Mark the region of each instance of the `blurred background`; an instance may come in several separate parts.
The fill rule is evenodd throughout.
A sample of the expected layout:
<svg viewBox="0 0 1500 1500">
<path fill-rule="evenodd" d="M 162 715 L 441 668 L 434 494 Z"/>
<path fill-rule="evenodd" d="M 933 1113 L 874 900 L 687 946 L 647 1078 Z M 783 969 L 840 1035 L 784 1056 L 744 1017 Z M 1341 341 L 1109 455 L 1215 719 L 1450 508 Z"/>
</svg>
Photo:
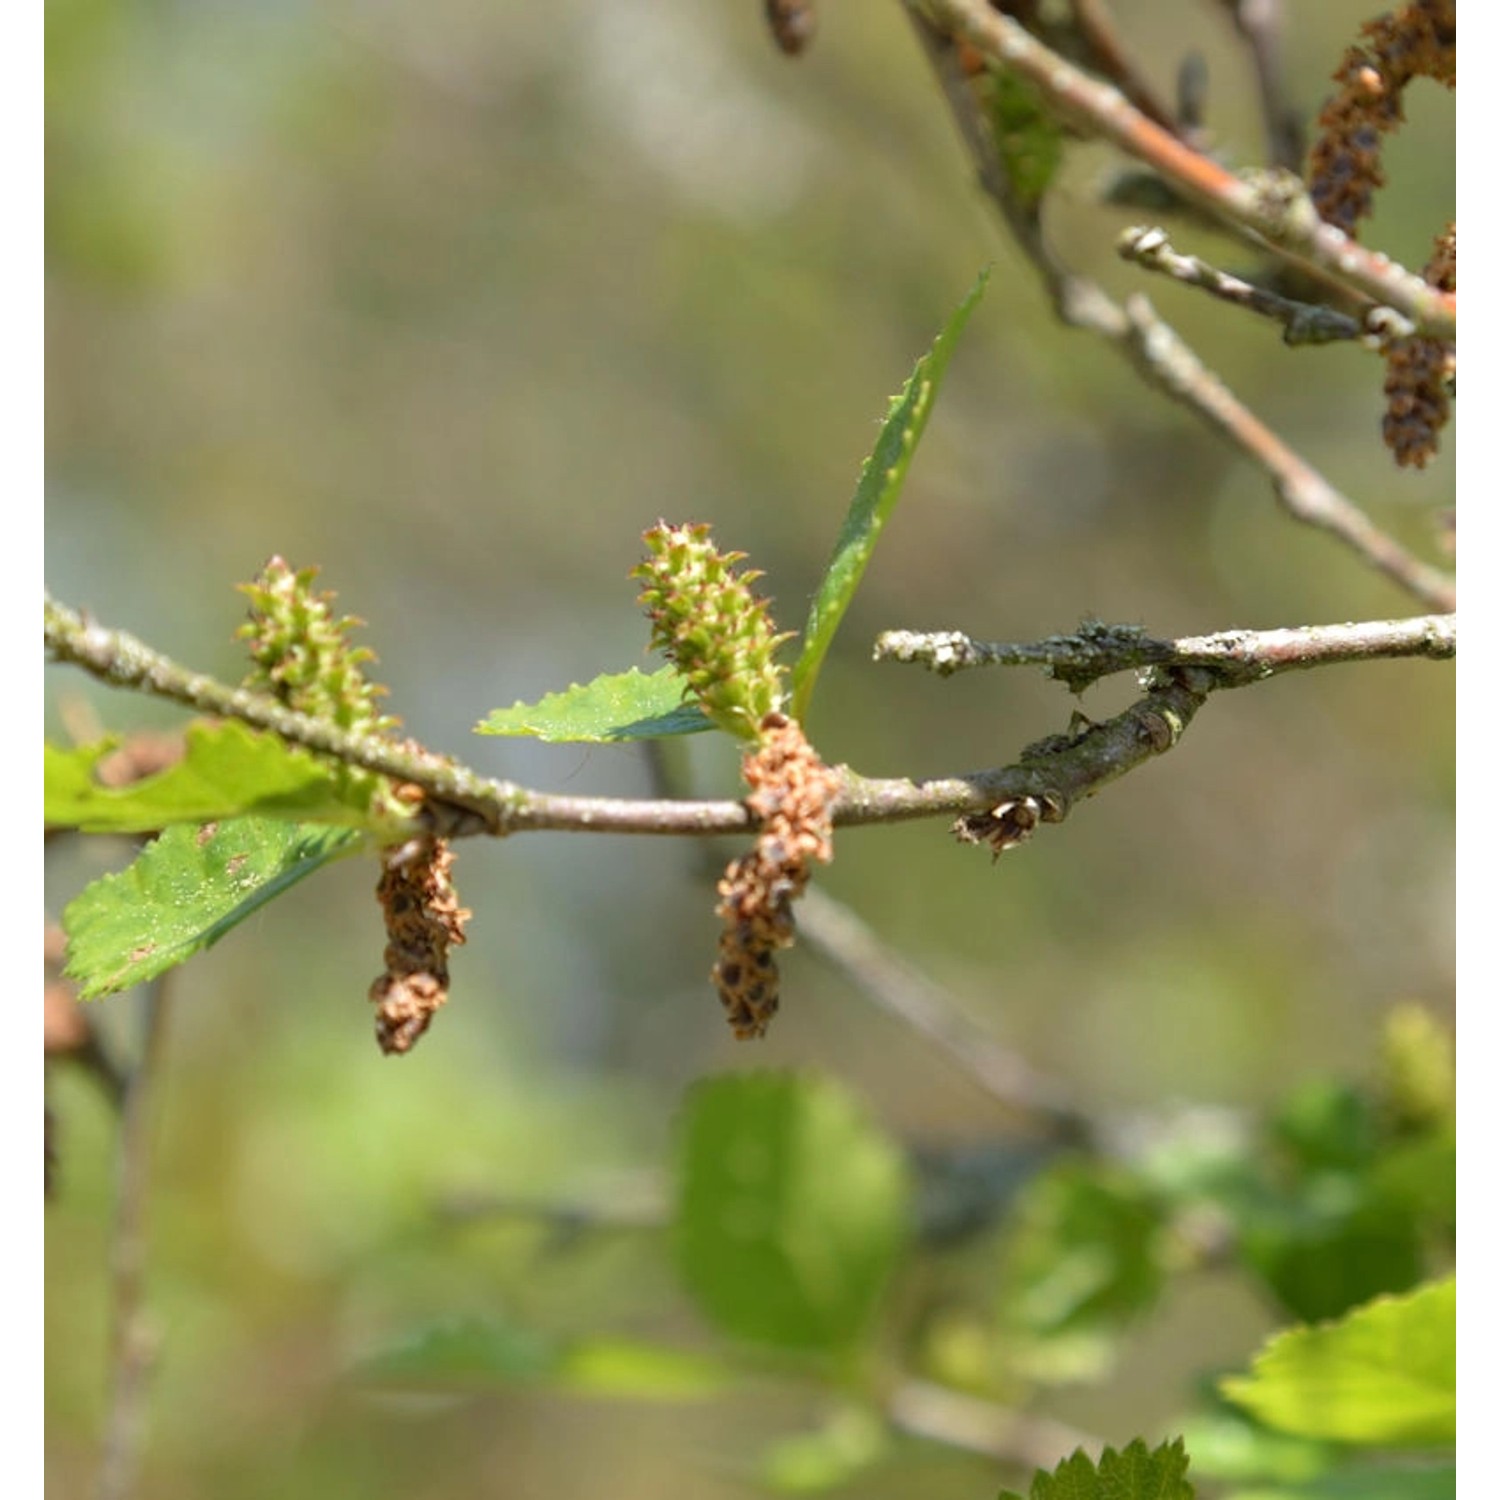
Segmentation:
<svg viewBox="0 0 1500 1500">
<path fill-rule="evenodd" d="M 799 627 L 887 401 L 984 264 L 995 263 L 894 517 L 825 670 L 810 730 L 825 758 L 874 775 L 934 775 L 1000 764 L 1067 722 L 1074 700 L 1035 672 L 937 677 L 869 659 L 882 628 L 959 628 L 985 639 L 1034 639 L 1096 616 L 1167 635 L 1418 613 L 1418 607 L 1332 542 L 1280 515 L 1265 477 L 1085 334 L 1062 331 L 987 208 L 899 5 L 827 1 L 815 45 L 793 63 L 773 49 L 758 4 L 652 0 L 548 4 L 54 0 L 48 5 L 48 587 L 190 665 L 238 679 L 239 583 L 274 553 L 310 566 L 358 617 L 408 733 L 487 772 L 552 790 L 647 794 L 647 753 L 474 738 L 488 710 L 648 660 L 630 571 L 655 520 L 702 520 L 764 570 L 782 629 Z M 662 1166 L 685 1085 L 721 1070 L 792 1065 L 836 1074 L 891 1133 L 922 1148 L 992 1143 L 1015 1125 L 971 1080 L 804 946 L 783 961 L 783 1012 L 763 1043 L 735 1044 L 708 981 L 717 926 L 700 848 L 681 841 L 532 834 L 460 847 L 456 879 L 474 917 L 446 1009 L 411 1057 L 379 1056 L 364 992 L 382 966 L 374 863 L 345 862 L 276 904 L 176 975 L 156 1134 L 149 1304 L 163 1344 L 152 1391 L 142 1493 L 162 1497 L 742 1494 L 744 1445 L 807 1419 L 797 1403 L 650 1409 L 529 1394 L 376 1398 L 345 1379 L 351 1363 L 428 1319 L 503 1309 L 552 1328 L 703 1337 L 657 1246 L 625 1235 L 560 1249 L 532 1222 L 448 1213 L 455 1199 L 611 1197 Z M 1285 678 L 1210 702 L 1182 744 L 997 865 L 934 822 L 846 832 L 821 882 L 1002 1040 L 1101 1109 L 1264 1104 L 1302 1077 L 1369 1070 L 1383 1016 L 1412 999 L 1447 1017 L 1452 993 L 1452 671 L 1429 663 L 1381 663 Z M 1382 366 L 1358 348 L 1285 350 L 1274 329 L 1115 260 L 1113 237 L 1139 215 L 1096 206 L 1108 151 L 1074 149 L 1047 219 L 1060 253 L 1119 293 L 1141 289 L 1245 400 L 1392 534 L 1437 561 L 1436 514 L 1453 502 L 1452 434 L 1425 473 L 1397 471 L 1379 438 Z M 52 1494 L 89 1494 L 104 1406 L 114 1116 L 87 1079 L 60 1071 L 50 1084 L 60 1158 L 48 1223 L 47 1447 Z M 1168 1297 L 1106 1380 L 1048 1393 L 1046 1411 L 1118 1441 L 1170 1422 L 1199 1366 L 1243 1360 L 1277 1319 L 1238 1286 L 1206 1274 Z M 1205 55 L 1214 141 L 1237 164 L 1260 159 L 1254 83 L 1224 7 L 1204 0 L 1117 0 L 1114 10 L 1143 68 L 1167 94 L 1186 50 Z M 1419 82 L 1366 241 L 1418 266 L 1454 205 L 1452 97 Z M 1289 86 L 1311 117 L 1368 4 L 1289 7 Z M 48 729 L 178 725 L 182 715 L 49 666 Z M 56 849 L 46 875 L 49 916 L 129 850 L 97 839 Z M 992 1493 L 980 1460 L 942 1458 L 920 1472 L 925 1495 Z M 701 794 L 734 795 L 733 751 L 704 736 L 685 751 Z M 93 1012 L 123 1052 L 133 1044 L 134 995 Z M 1236 245 L 1185 229 L 1173 242 L 1243 268 Z M 1080 706 L 1099 719 L 1129 698 L 1125 682 L 1094 688 Z M 860 1493 L 909 1493 L 915 1468 Z"/>
</svg>

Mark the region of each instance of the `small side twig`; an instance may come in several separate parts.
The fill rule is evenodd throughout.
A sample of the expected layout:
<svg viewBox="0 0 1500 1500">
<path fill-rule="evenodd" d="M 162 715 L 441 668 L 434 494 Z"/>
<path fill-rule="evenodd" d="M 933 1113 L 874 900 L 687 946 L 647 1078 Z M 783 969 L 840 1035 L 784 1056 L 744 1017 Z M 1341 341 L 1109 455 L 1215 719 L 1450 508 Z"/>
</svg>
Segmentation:
<svg viewBox="0 0 1500 1500">
<path fill-rule="evenodd" d="M 1040 666 L 1078 692 L 1106 675 L 1150 667 L 1193 667 L 1213 669 L 1217 688 L 1241 686 L 1292 670 L 1351 661 L 1413 657 L 1452 659 L 1456 654 L 1456 615 L 1261 630 L 1236 630 L 1170 640 L 1153 638 L 1137 626 L 1090 623 L 1075 633 L 1024 643 L 983 643 L 957 631 L 922 632 L 898 630 L 884 632 L 875 642 L 874 659 L 920 664 L 944 676 L 969 668 L 988 666 Z"/>
<path fill-rule="evenodd" d="M 96 1490 L 97 1500 L 124 1500 L 132 1491 L 139 1466 L 145 1421 L 146 1394 L 156 1351 L 156 1336 L 147 1319 L 144 1303 L 150 1180 L 151 1128 L 168 1018 L 170 978 L 165 976 L 148 986 L 143 994 L 142 1049 L 128 1076 L 121 1105 L 118 1150 L 117 1202 L 111 1259 L 111 1283 L 113 1326 L 110 1362 L 110 1397 Z"/>
<path fill-rule="evenodd" d="M 1194 256 L 1174 251 L 1163 228 L 1136 226 L 1123 231 L 1116 244 L 1121 258 L 1205 291 L 1216 298 L 1247 309 L 1282 324 L 1284 343 L 1295 346 L 1365 339 L 1377 350 L 1389 339 L 1410 335 L 1411 323 L 1389 308 L 1371 308 L 1362 321 L 1324 305 L 1293 300 L 1227 273 Z"/>
</svg>

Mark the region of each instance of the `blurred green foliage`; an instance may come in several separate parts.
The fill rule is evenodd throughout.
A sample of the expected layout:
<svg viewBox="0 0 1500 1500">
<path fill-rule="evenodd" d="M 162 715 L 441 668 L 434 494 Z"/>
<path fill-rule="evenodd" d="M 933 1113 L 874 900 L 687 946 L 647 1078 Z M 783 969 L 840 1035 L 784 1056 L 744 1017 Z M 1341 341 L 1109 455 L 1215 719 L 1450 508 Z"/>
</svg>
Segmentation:
<svg viewBox="0 0 1500 1500">
<path fill-rule="evenodd" d="M 477 916 L 439 1024 L 400 1065 L 375 1055 L 364 993 L 381 960 L 373 868 L 343 860 L 180 972 L 155 1139 L 148 1305 L 163 1351 L 152 1384 L 141 1492 L 163 1497 L 743 1494 L 747 1480 L 882 1495 L 981 1496 L 1031 1475 L 896 1433 L 875 1416 L 889 1380 L 941 1353 L 969 1393 L 1124 1444 L 1181 1431 L 1204 1366 L 1236 1370 L 1288 1318 L 1333 1316 L 1446 1269 L 1452 1249 L 1451 673 L 1427 663 L 1378 663 L 1276 682 L 1210 705 L 1179 749 L 994 868 L 929 825 L 850 833 L 822 880 L 994 1031 L 1104 1114 L 1228 1106 L 1222 1131 L 1191 1109 L 1146 1152 L 1045 1166 L 1009 1114 L 805 951 L 787 956 L 784 1013 L 752 1058 L 726 1037 L 708 984 L 713 898 L 692 850 L 668 841 L 531 838 L 461 851 L 459 890 Z M 643 754 L 469 738 L 480 714 L 646 658 L 628 571 L 656 518 L 711 521 L 774 580 L 784 621 L 817 585 L 875 414 L 984 262 L 997 261 L 905 492 L 822 671 L 817 735 L 825 757 L 873 774 L 937 774 L 998 762 L 1067 721 L 1071 699 L 1029 675 L 943 681 L 866 660 L 876 630 L 909 625 L 1029 639 L 1094 615 L 1167 633 L 1400 613 L 1408 604 L 1382 579 L 1276 510 L 1264 478 L 1080 334 L 1055 327 L 1029 272 L 989 220 L 898 7 L 829 8 L 816 47 L 788 66 L 760 33 L 758 9 L 648 0 L 600 6 L 176 6 L 151 0 L 53 0 L 48 11 L 48 568 L 51 587 L 197 667 L 239 676 L 228 585 L 273 553 L 320 564 L 369 628 L 410 733 L 526 784 L 643 794 Z M 820 1293 L 818 1328 L 843 1345 L 834 1379 L 705 1254 L 687 1273 L 677 1221 L 559 1232 L 507 1202 L 625 1201 L 692 1137 L 695 1078 L 732 1086 L 745 1064 L 799 1071 L 747 1110 L 759 1131 L 798 1120 L 797 1182 L 760 1227 L 826 1226 L 833 1265 L 854 1264 L 848 1293 Z M 1359 350 L 1286 351 L 1271 331 L 1114 261 L 1121 216 L 1093 201 L 1103 153 L 1084 146 L 1062 164 L 1043 214 L 1063 253 L 1120 292 L 1143 290 L 1250 404 L 1408 545 L 1428 555 L 1453 465 L 1397 474 L 1378 440 L 1380 366 Z M 105 1399 L 114 1116 L 84 1075 L 58 1067 L 49 1086 L 59 1160 L 47 1244 L 48 1490 L 92 1494 Z M 1167 0 L 1119 9 L 1133 50 L 1164 86 L 1189 48 L 1207 58 L 1215 139 L 1239 162 L 1259 149 L 1252 76 L 1220 6 Z M 1258 1429 L 1236 1475 L 1188 1431 L 1192 1473 L 1235 1495 L 1436 1497 L 1452 1471 L 1372 1469 Z M 1368 242 L 1416 264 L 1453 205 L 1451 100 L 1415 88 Z M 995 1144 L 1027 1172 L 995 1171 L 994 1209 L 944 1241 L 895 1222 L 917 1163 Z M 1310 115 L 1368 6 L 1345 0 L 1288 13 L 1288 85 Z M 165 711 L 49 668 L 49 726 L 177 722 Z M 101 838 L 50 851 L 49 911 L 131 852 Z M 1018 1358 L 1044 1332 L 1092 1349 L 1089 1381 L 1043 1384 Z M 1018 1270 L 1042 1276 L 1048 1235 L 1071 1292 L 1022 1302 L 1033 1330 L 1011 1346 Z M 734 788 L 734 760 L 699 736 L 682 758 L 704 792 Z M 133 996 L 89 1012 L 121 1054 L 133 1049 Z M 1184 230 L 1182 247 L 1233 262 L 1240 250 Z M 365 1378 L 390 1350 L 412 1354 L 398 1381 Z M 747 1187 L 710 1176 L 694 1190 L 723 1203 Z"/>
<path fill-rule="evenodd" d="M 748 1073 L 706 1081 L 693 1087 L 685 1103 L 676 1216 L 677 1259 L 685 1283 L 716 1324 L 739 1337 L 803 1350 L 839 1353 L 863 1334 L 881 1298 L 908 1226 L 907 1185 L 899 1152 L 864 1120 L 842 1090 L 829 1081 Z"/>
<path fill-rule="evenodd" d="M 1167 1216 L 1165 1200 L 1136 1174 L 1095 1162 L 1067 1162 L 1050 1169 L 1023 1191 L 1016 1207 L 1001 1274 L 1001 1322 L 1016 1365 L 1038 1380 L 1062 1379 L 1095 1373 L 1108 1365 L 1117 1333 L 1156 1302 L 1165 1285 Z"/>
</svg>

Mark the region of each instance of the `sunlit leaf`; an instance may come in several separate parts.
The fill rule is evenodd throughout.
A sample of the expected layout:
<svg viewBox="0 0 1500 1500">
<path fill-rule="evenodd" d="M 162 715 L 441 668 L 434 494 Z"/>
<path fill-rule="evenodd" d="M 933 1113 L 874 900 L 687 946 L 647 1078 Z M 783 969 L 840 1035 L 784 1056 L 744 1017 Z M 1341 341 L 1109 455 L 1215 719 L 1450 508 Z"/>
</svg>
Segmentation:
<svg viewBox="0 0 1500 1500">
<path fill-rule="evenodd" d="M 79 981 L 81 997 L 91 1000 L 151 979 L 209 947 L 265 904 L 326 864 L 361 847 L 366 837 L 357 830 L 321 824 L 300 824 L 262 818 L 241 818 L 199 827 L 170 826 L 124 870 L 91 883 L 66 907 L 62 924 L 68 940 L 67 975 Z"/>
<path fill-rule="evenodd" d="M 684 680 L 670 667 L 648 675 L 633 667 L 625 673 L 602 675 L 587 683 L 546 695 L 535 704 L 515 703 L 511 708 L 494 710 L 476 726 L 475 733 L 500 736 L 531 737 L 554 743 L 599 743 L 635 741 L 702 732 L 715 727 L 695 704 L 683 702 Z"/>
<path fill-rule="evenodd" d="M 340 766 L 233 721 L 189 725 L 182 760 L 163 771 L 116 789 L 101 784 L 94 773 L 113 744 L 67 749 L 48 744 L 44 751 L 44 818 L 49 825 L 102 833 L 144 833 L 176 824 L 197 824 L 246 816 L 383 828 L 399 834 L 399 826 L 379 810 L 380 778 Z"/>
<path fill-rule="evenodd" d="M 884 525 L 892 514 L 958 338 L 985 289 L 989 273 L 986 269 L 941 331 L 930 350 L 917 363 L 910 378 L 892 402 L 872 452 L 865 464 L 821 583 L 815 593 L 803 635 L 803 647 L 793 670 L 792 715 L 804 719 L 813 687 L 839 625 L 859 585 Z"/>
<path fill-rule="evenodd" d="M 1274 1337 L 1253 1363 L 1251 1375 L 1226 1378 L 1220 1385 L 1225 1395 L 1272 1428 L 1304 1436 L 1383 1446 L 1451 1445 L 1455 1435 L 1456 1335 L 1456 1280 L 1450 1277 L 1404 1296 L 1382 1296 L 1333 1323 L 1291 1330 Z"/>
</svg>

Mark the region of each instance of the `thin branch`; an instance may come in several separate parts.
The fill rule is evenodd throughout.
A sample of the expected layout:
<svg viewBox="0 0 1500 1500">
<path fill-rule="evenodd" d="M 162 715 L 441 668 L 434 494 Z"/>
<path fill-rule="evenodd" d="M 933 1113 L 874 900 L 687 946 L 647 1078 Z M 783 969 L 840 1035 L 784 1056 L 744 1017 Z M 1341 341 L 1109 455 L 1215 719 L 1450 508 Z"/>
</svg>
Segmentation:
<svg viewBox="0 0 1500 1500">
<path fill-rule="evenodd" d="M 1161 227 L 1135 226 L 1123 232 L 1116 244 L 1121 258 L 1203 290 L 1217 298 L 1247 309 L 1284 325 L 1284 343 L 1294 346 L 1366 339 L 1376 351 L 1389 339 L 1411 335 L 1411 324 L 1389 308 L 1371 308 L 1362 321 L 1323 305 L 1295 301 L 1224 272 L 1195 256 L 1175 252 Z"/>
<path fill-rule="evenodd" d="M 876 641 L 873 659 L 923 664 L 943 677 L 976 666 L 1039 665 L 1078 692 L 1103 676 L 1149 667 L 1200 667 L 1214 670 L 1216 688 L 1243 686 L 1288 671 L 1352 661 L 1414 657 L 1445 660 L 1456 656 L 1456 615 L 1252 631 L 1237 630 L 1171 640 L 1153 638 L 1136 626 L 1088 624 L 1075 633 L 1027 643 L 985 643 L 958 632 L 885 631 Z"/>
<path fill-rule="evenodd" d="M 47 643 L 57 659 L 75 662 L 112 684 L 133 687 L 204 711 L 236 718 L 295 744 L 414 783 L 436 798 L 435 819 L 446 837 L 540 831 L 682 835 L 737 833 L 759 826 L 744 802 L 578 796 L 539 792 L 487 778 L 424 749 L 346 733 L 264 697 L 235 689 L 183 668 L 124 632 L 112 631 L 48 601 Z M 1223 684 L 1223 659 L 1213 658 L 1212 669 L 1194 663 L 1162 673 L 1142 697 L 1119 714 L 1079 735 L 1062 735 L 1025 750 L 1013 765 L 933 779 L 866 778 L 845 767 L 832 811 L 835 825 L 845 827 L 987 811 L 1005 803 L 1035 798 L 1042 821 L 1060 821 L 1077 801 L 1175 745 L 1210 692 Z M 455 815 L 444 820 L 441 809 L 450 799 L 457 802 Z M 1447 640 L 1440 622 L 1431 655 Z M 1362 654 L 1395 654 L 1387 647 Z"/>
<path fill-rule="evenodd" d="M 235 718 L 292 743 L 420 786 L 437 801 L 428 805 L 444 837 L 543 830 L 671 835 L 705 835 L 747 831 L 759 825 L 744 802 L 637 799 L 551 794 L 488 779 L 431 752 L 341 731 L 322 720 L 288 710 L 274 700 L 228 686 L 184 668 L 127 633 L 108 629 L 49 599 L 46 614 L 46 641 L 55 658 L 78 664 L 108 683 L 150 693 L 204 712 Z M 864 778 L 844 767 L 832 815 L 837 826 L 852 826 L 979 811 L 1007 799 L 1043 795 L 1061 818 L 1072 803 L 1173 744 L 1200 705 L 1209 685 L 1184 677 L 1162 685 L 1103 726 L 1082 753 L 1074 744 L 1053 762 L 1032 758 L 1019 765 L 926 780 Z M 455 816 L 441 816 L 448 803 Z"/>
<path fill-rule="evenodd" d="M 907 12 L 977 168 L 981 187 L 997 206 L 1011 235 L 1038 272 L 1060 321 L 1099 335 L 1132 364 L 1145 382 L 1192 412 L 1268 472 L 1278 500 L 1293 518 L 1329 532 L 1432 609 L 1452 610 L 1457 598 L 1451 578 L 1419 560 L 1383 531 L 1248 409 L 1155 312 L 1146 297 L 1133 297 L 1122 307 L 1092 281 L 1065 266 L 1045 240 L 1037 213 L 1019 202 L 951 38 L 909 5 Z"/>
<path fill-rule="evenodd" d="M 1065 121 L 1098 134 L 1155 170 L 1189 198 L 1232 227 L 1254 235 L 1290 262 L 1326 275 L 1381 304 L 1392 306 L 1410 319 L 1420 333 L 1452 342 L 1456 339 L 1456 295 L 1440 291 L 1385 256 L 1363 246 L 1318 216 L 1302 183 L 1288 172 L 1273 172 L 1237 176 L 1206 155 L 1197 152 L 1135 108 L 1115 87 L 1090 76 L 1031 36 L 1019 23 L 990 9 L 984 0 L 903 0 L 914 13 L 920 13 L 943 33 L 963 39 L 992 63 L 1015 71 L 1038 89 Z"/>
<path fill-rule="evenodd" d="M 113 1332 L 111 1351 L 110 1398 L 96 1490 L 97 1500 L 125 1500 L 134 1486 L 143 1438 L 147 1388 L 156 1353 L 156 1337 L 144 1310 L 144 1287 L 148 1248 L 147 1224 L 150 1182 L 151 1125 L 165 1041 L 170 980 L 162 977 L 144 990 L 141 1054 L 129 1074 L 121 1101 L 116 1212 L 111 1259 Z"/>
<path fill-rule="evenodd" d="M 871 1000 L 935 1044 L 994 1099 L 1061 1142 L 1080 1145 L 1097 1145 L 1095 1120 L 1072 1101 L 1061 1084 L 1038 1071 L 967 1016 L 954 997 L 907 962 L 844 904 L 812 885 L 802 896 L 797 919 L 800 939 L 844 971 Z"/>
</svg>

